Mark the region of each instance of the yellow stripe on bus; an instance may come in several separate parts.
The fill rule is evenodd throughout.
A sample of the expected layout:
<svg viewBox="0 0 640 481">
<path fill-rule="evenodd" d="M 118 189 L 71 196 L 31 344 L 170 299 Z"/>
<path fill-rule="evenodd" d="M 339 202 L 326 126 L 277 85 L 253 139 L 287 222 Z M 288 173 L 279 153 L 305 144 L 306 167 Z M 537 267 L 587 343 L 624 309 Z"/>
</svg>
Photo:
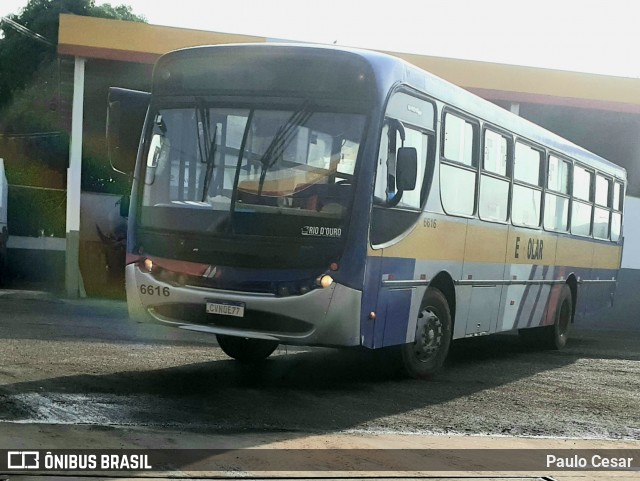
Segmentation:
<svg viewBox="0 0 640 481">
<path fill-rule="evenodd" d="M 504 225 L 483 225 L 474 222 L 445 220 L 439 217 L 435 219 L 423 218 L 407 236 L 395 244 L 382 250 L 382 256 L 389 257 L 459 262 L 497 264 L 559 265 L 580 268 L 619 269 L 622 249 L 618 244 L 610 244 L 587 239 L 558 236 L 545 232 Z M 369 249 L 371 255 L 381 256 L 380 250 Z"/>
<path fill-rule="evenodd" d="M 505 261 L 505 252 L 508 236 L 507 226 L 502 226 L 502 228 L 488 228 L 478 225 L 468 225 L 467 230 L 464 260 L 469 263 L 482 263 L 503 264 Z"/>
<path fill-rule="evenodd" d="M 594 256 L 593 267 L 599 268 L 598 267 L 610 269 L 615 269 L 619 268 L 621 263 L 622 249 L 620 246 L 615 246 L 603 244 L 594 244 Z"/>
<path fill-rule="evenodd" d="M 466 224 L 458 222 L 444 221 L 438 218 L 435 227 L 427 227 L 425 222 L 421 219 L 413 231 L 406 237 L 399 242 L 383 249 L 383 257 L 393 257 L 438 260 L 463 260 L 465 251 Z"/>
</svg>

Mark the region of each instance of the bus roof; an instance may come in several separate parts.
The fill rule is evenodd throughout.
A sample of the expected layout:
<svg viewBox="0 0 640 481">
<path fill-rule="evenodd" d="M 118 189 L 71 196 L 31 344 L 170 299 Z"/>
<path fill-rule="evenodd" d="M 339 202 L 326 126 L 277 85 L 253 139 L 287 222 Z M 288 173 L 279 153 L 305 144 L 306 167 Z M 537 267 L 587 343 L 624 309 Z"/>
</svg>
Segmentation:
<svg viewBox="0 0 640 481">
<path fill-rule="evenodd" d="M 508 131 L 517 136 L 549 148 L 559 154 L 567 156 L 622 180 L 626 180 L 626 170 L 622 167 L 617 165 L 528 120 L 510 112 L 499 106 L 483 99 L 468 91 L 396 57 L 381 53 L 358 50 L 352 52 L 363 55 L 370 63 L 376 75 L 383 69 L 389 69 L 389 62 L 396 63 L 405 67 L 401 78 L 396 78 L 393 82 L 401 82 L 476 118 Z M 391 88 L 392 84 L 386 87 Z"/>
<path fill-rule="evenodd" d="M 619 166 L 571 142 L 548 130 L 475 95 L 464 89 L 419 68 L 399 58 L 386 54 L 362 49 L 311 44 L 273 43 L 264 44 L 235 44 L 193 47 L 174 51 L 164 55 L 158 61 L 157 66 L 171 61 L 176 58 L 186 58 L 200 55 L 208 50 L 217 52 L 224 51 L 236 54 L 244 51 L 253 55 L 262 52 L 273 54 L 279 51 L 304 55 L 310 55 L 314 52 L 324 52 L 329 56 L 333 50 L 341 56 L 350 55 L 368 64 L 375 78 L 378 92 L 383 103 L 391 89 L 400 84 L 414 88 L 429 97 L 445 103 L 458 110 L 497 127 L 510 132 L 516 136 L 544 146 L 558 154 L 569 157 L 622 180 L 626 180 L 626 170 Z"/>
</svg>

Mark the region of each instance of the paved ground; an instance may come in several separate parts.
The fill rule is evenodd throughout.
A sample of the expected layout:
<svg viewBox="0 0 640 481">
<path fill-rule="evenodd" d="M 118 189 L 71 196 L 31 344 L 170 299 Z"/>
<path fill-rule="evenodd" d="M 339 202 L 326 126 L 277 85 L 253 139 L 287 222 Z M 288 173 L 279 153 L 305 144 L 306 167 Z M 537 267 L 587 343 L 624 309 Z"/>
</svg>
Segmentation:
<svg viewBox="0 0 640 481">
<path fill-rule="evenodd" d="M 640 334 L 577 330 L 565 352 L 542 352 L 523 347 L 516 335 L 457 342 L 446 372 L 431 383 L 396 378 L 381 357 L 362 352 L 325 349 L 281 349 L 261 369 L 247 368 L 227 359 L 216 346 L 214 338 L 154 325 L 129 323 L 123 302 L 101 301 L 64 301 L 36 293 L 3 292 L 0 296 L 0 448 L 201 448 L 205 447 L 402 448 L 498 448 L 521 447 L 545 449 L 582 448 L 598 449 L 611 448 L 640 449 Z M 616 476 L 631 476 L 638 473 L 616 472 Z M 592 472 L 578 479 L 595 479 Z M 569 479 L 566 472 L 555 479 Z"/>
</svg>

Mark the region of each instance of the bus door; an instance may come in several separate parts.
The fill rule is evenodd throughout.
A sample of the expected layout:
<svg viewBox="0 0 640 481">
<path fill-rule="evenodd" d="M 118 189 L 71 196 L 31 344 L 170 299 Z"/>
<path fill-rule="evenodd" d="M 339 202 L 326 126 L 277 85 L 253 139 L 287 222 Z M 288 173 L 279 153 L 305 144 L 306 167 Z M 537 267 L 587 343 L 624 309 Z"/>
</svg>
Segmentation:
<svg viewBox="0 0 640 481">
<path fill-rule="evenodd" d="M 425 163 L 427 148 L 427 136 L 417 131 L 404 126 L 401 122 L 395 119 L 387 119 L 384 126 L 382 136 L 371 236 L 372 244 L 393 244 L 382 250 L 382 255 L 376 263 L 380 267 L 378 272 L 383 283 L 380 289 L 376 305 L 377 318 L 374 335 L 374 347 L 403 344 L 407 342 L 407 332 L 409 319 L 416 317 L 418 304 L 415 287 L 405 286 L 385 285 L 385 281 L 411 281 L 415 278 L 416 252 L 409 247 L 413 242 L 403 235 L 420 217 L 420 183 L 416 182 L 412 189 L 405 189 L 400 178 L 402 165 L 401 150 L 414 150 L 416 158 L 414 178 L 421 180 L 424 176 Z"/>
<path fill-rule="evenodd" d="M 435 141 L 434 137 L 435 109 L 432 103 L 409 95 L 403 92 L 396 92 L 391 98 L 387 107 L 387 114 L 381 134 L 371 223 L 370 238 L 374 252 L 383 246 L 382 255 L 374 259 L 370 256 L 370 261 L 379 267 L 379 293 L 375 307 L 377 314 L 373 335 L 375 347 L 395 345 L 412 342 L 415 335 L 415 324 L 425 287 L 419 285 L 417 270 L 419 266 L 428 262 L 427 246 L 429 242 L 424 237 L 425 229 L 414 229 L 420 220 L 432 176 L 435 154 Z"/>
<path fill-rule="evenodd" d="M 505 261 L 508 232 L 508 225 L 487 225 L 479 223 L 469 223 L 467 230 L 465 253 L 461 284 L 468 286 L 466 290 L 469 300 L 468 304 L 469 308 L 466 323 L 465 336 L 480 335 L 495 332 L 501 304 L 501 299 L 503 288 L 502 282 L 505 269 Z"/>
<path fill-rule="evenodd" d="M 517 139 L 515 146 L 513 169 L 513 184 L 511 196 L 511 222 L 505 267 L 505 278 L 511 284 L 504 289 L 504 310 L 499 331 L 517 328 L 535 327 L 543 321 L 550 292 L 550 281 L 553 277 L 553 265 L 555 261 L 556 243 L 555 236 L 544 235 L 541 229 L 542 188 L 547 175 L 542 175 L 544 171 L 543 153 L 541 149 Z M 563 211 L 564 198 L 558 198 L 557 205 L 559 212 Z M 552 204 L 549 196 L 548 208 Z"/>
<path fill-rule="evenodd" d="M 500 310 L 507 251 L 507 241 L 509 233 L 508 214 L 510 187 L 508 164 L 512 143 L 510 137 L 486 127 L 480 131 L 476 123 L 448 113 L 445 117 L 445 156 L 469 166 L 479 165 L 477 208 L 478 219 L 468 219 L 462 275 L 460 284 L 466 288 L 461 289 L 461 294 L 467 297 L 468 312 L 460 312 L 460 319 L 466 322 L 465 336 L 470 336 L 495 332 Z M 480 144 L 480 149 L 471 147 Z"/>
</svg>

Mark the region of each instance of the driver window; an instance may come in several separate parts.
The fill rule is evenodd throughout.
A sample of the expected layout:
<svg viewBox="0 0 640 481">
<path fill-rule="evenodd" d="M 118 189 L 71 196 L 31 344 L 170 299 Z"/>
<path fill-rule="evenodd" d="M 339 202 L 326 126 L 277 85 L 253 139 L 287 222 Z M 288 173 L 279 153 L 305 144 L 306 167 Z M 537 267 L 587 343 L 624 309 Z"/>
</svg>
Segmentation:
<svg viewBox="0 0 640 481">
<path fill-rule="evenodd" d="M 416 209 L 421 207 L 423 183 L 428 146 L 428 135 L 403 124 L 396 119 L 390 119 L 385 123 L 381 136 L 380 147 L 377 164 L 377 171 L 374 195 L 378 204 L 389 206 L 395 206 Z M 398 192 L 396 185 L 396 162 L 398 149 L 402 147 L 412 147 L 416 149 L 418 162 L 416 188 L 411 191 Z"/>
</svg>

